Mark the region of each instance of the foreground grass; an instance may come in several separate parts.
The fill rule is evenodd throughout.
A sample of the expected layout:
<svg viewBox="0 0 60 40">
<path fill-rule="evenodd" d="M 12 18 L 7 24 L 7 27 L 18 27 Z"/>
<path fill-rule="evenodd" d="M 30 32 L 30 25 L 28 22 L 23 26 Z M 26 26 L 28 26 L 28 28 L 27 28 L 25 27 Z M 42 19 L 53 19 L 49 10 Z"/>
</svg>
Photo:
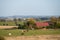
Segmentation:
<svg viewBox="0 0 60 40">
<path fill-rule="evenodd" d="M 58 35 L 56 34 L 60 35 L 60 30 L 56 29 L 58 30 L 29 30 L 29 31 L 24 33 L 24 36 L 28 36 L 37 35 Z M 22 33 L 21 30 L 17 29 L 13 29 L 15 30 L 0 30 L 0 36 L 10 36 L 8 34 L 11 33 L 12 35 L 11 36 L 22 36 L 21 33 Z"/>
</svg>

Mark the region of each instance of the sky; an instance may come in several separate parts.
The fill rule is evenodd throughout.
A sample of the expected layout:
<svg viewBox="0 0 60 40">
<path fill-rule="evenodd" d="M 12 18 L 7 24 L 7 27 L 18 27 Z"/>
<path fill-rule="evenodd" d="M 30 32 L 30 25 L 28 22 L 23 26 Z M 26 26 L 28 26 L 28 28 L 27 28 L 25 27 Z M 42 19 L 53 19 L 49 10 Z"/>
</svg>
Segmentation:
<svg viewBox="0 0 60 40">
<path fill-rule="evenodd" d="M 7 16 L 20 15 L 33 15 L 46 16 L 51 16 L 55 15 L 60 16 L 60 0 L 0 0 L 0 16 Z"/>
</svg>

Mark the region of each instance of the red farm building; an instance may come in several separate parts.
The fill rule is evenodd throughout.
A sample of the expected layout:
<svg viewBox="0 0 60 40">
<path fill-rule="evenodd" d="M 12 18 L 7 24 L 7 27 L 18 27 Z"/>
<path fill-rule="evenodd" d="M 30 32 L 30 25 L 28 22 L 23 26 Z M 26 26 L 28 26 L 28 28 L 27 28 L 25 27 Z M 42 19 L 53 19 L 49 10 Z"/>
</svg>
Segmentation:
<svg viewBox="0 0 60 40">
<path fill-rule="evenodd" d="M 35 23 L 37 28 L 44 28 L 50 25 L 49 24 L 48 22 L 37 22 Z"/>
</svg>

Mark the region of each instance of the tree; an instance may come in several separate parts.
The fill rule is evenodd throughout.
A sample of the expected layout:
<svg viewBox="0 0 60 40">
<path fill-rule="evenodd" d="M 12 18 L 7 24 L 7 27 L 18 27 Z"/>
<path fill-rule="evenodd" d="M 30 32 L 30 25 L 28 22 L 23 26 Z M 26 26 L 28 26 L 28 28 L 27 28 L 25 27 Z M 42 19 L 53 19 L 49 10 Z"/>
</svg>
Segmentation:
<svg viewBox="0 0 60 40">
<path fill-rule="evenodd" d="M 20 17 L 19 19 L 18 17 L 18 21 L 21 21 Z"/>
<path fill-rule="evenodd" d="M 57 18 L 55 17 L 51 17 L 50 20 L 53 24 L 52 26 L 55 28 L 56 28 L 57 20 Z"/>
<path fill-rule="evenodd" d="M 60 23 L 59 23 L 55 25 L 58 27 L 56 28 L 60 28 Z"/>
<path fill-rule="evenodd" d="M 15 25 L 17 25 L 17 20 L 18 19 L 14 18 Z"/>
<path fill-rule="evenodd" d="M 31 29 L 35 27 L 32 26 L 34 25 L 36 21 L 32 18 L 28 18 L 30 19 L 27 19 L 27 24 L 26 22 L 27 26 Z"/>
<path fill-rule="evenodd" d="M 58 18 L 58 22 L 60 22 L 60 15 Z"/>
<path fill-rule="evenodd" d="M 60 21 L 60 16 L 58 18 Z"/>
<path fill-rule="evenodd" d="M 53 16 L 53 17 L 50 18 L 51 22 L 57 22 L 57 18 Z"/>
</svg>

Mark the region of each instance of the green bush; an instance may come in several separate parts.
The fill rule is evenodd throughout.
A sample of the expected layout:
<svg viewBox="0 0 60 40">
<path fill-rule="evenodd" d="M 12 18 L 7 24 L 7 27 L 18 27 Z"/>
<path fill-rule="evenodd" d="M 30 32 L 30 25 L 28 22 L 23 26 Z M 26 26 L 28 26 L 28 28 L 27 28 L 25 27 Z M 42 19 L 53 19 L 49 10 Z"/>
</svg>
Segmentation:
<svg viewBox="0 0 60 40">
<path fill-rule="evenodd" d="M 5 40 L 5 38 L 1 36 L 0 35 L 0 40 Z"/>
<path fill-rule="evenodd" d="M 60 23 L 58 23 L 57 25 L 56 23 L 56 28 L 60 28 Z"/>
<path fill-rule="evenodd" d="M 25 26 L 24 25 L 18 24 L 18 29 L 25 29 Z"/>
<path fill-rule="evenodd" d="M 48 26 L 45 28 L 50 29 L 54 29 L 54 27 L 52 26 Z"/>
</svg>

